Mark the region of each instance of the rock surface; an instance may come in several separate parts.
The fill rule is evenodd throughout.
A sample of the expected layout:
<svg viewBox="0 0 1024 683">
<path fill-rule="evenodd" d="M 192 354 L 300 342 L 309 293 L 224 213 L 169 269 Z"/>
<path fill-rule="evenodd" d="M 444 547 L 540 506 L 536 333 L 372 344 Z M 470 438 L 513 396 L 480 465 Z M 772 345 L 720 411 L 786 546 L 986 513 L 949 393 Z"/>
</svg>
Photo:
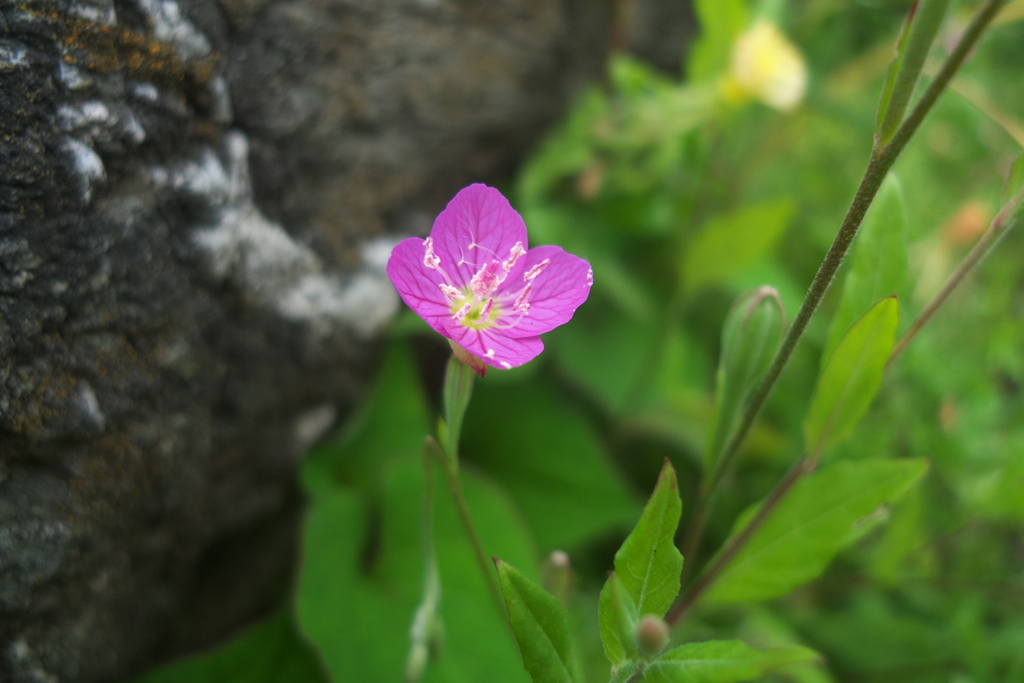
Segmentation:
<svg viewBox="0 0 1024 683">
<path fill-rule="evenodd" d="M 116 680 L 163 653 L 204 644 L 264 607 L 290 565 L 295 499 L 290 478 L 304 451 L 344 414 L 364 386 L 375 334 L 396 310 L 397 301 L 381 270 L 395 235 L 426 230 L 435 211 L 464 183 L 501 177 L 564 109 L 576 89 L 600 70 L 610 15 L 609 1 L 586 0 L 0 0 L 0 680 L 11 683 Z M 222 598 L 218 607 L 185 613 L 212 592 Z"/>
</svg>

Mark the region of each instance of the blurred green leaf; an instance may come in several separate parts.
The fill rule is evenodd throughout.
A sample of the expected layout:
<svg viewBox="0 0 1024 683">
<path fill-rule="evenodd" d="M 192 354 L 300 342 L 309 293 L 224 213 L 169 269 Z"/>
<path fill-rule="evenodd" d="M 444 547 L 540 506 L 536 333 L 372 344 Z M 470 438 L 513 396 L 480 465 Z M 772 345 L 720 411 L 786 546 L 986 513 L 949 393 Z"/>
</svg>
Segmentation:
<svg viewBox="0 0 1024 683">
<path fill-rule="evenodd" d="M 1000 197 L 1001 205 L 1005 206 L 1015 199 L 1022 192 L 1024 192 L 1024 154 L 1021 154 L 1011 166 L 1009 172 L 1001 190 Z M 1019 213 L 1024 211 L 1024 202 L 1023 200 L 1016 210 Z"/>
<path fill-rule="evenodd" d="M 350 489 L 338 488 L 315 499 L 308 513 L 303 538 L 303 553 L 296 597 L 296 609 L 303 633 L 317 647 L 334 681 L 401 681 L 409 644 L 409 628 L 422 592 L 423 563 L 421 525 L 424 471 L 418 456 L 391 463 L 384 475 L 380 498 L 371 500 Z M 468 683 L 482 680 L 520 683 L 526 679 L 514 642 L 509 638 L 503 615 L 495 608 L 449 497 L 438 493 L 435 540 L 443 594 L 444 646 L 438 659 L 428 664 L 422 682 Z M 527 535 L 503 491 L 463 467 L 462 474 L 467 499 L 488 553 L 507 557 L 525 567 L 535 566 L 536 558 Z"/>
<path fill-rule="evenodd" d="M 702 287 L 726 281 L 736 274 L 765 257 L 777 243 L 791 220 L 796 206 L 788 199 L 775 199 L 740 208 L 717 216 L 705 223 L 698 234 L 687 248 L 682 266 L 682 278 L 687 291 L 692 294 Z"/>
<path fill-rule="evenodd" d="M 571 380 L 592 396 L 607 411 L 613 414 L 632 413 L 649 406 L 645 405 L 649 398 L 650 378 L 640 377 L 646 362 L 655 349 L 658 333 L 657 324 L 637 322 L 606 307 L 602 309 L 596 307 L 592 310 L 580 309 L 571 323 L 557 330 L 546 338 L 557 357 L 558 364 Z M 641 397 L 635 396 L 639 386 L 646 393 Z"/>
<path fill-rule="evenodd" d="M 625 662 L 637 656 L 637 649 L 634 635 L 637 622 L 640 616 L 635 603 L 629 593 L 622 585 L 616 574 L 612 572 L 601 591 L 599 599 L 599 628 L 605 655 L 614 667 L 619 667 Z"/>
<path fill-rule="evenodd" d="M 504 486 L 519 505 L 542 551 L 571 548 L 602 532 L 628 525 L 639 506 L 613 466 L 605 448 L 578 408 L 566 402 L 554 385 L 539 379 L 526 384 L 479 383 L 464 426 L 463 452 Z"/>
<path fill-rule="evenodd" d="M 723 74 L 728 68 L 731 60 L 733 41 L 744 28 L 747 22 L 746 0 L 695 0 L 694 5 L 701 32 L 688 56 L 687 69 L 690 80 L 697 81 L 711 79 Z"/>
<path fill-rule="evenodd" d="M 793 645 L 761 650 L 753 648 L 740 641 L 712 641 L 686 644 L 675 648 L 650 663 L 645 671 L 643 680 L 648 683 L 728 683 L 751 680 L 786 665 L 815 659 L 819 656 L 813 650 Z"/>
<path fill-rule="evenodd" d="M 374 387 L 365 401 L 348 421 L 341 433 L 316 449 L 308 457 L 300 474 L 305 488 L 313 496 L 332 492 L 339 481 L 371 481 L 383 464 L 400 457 L 418 458 L 422 451 L 424 439 L 430 431 L 432 420 L 407 340 L 388 343 Z"/>
<path fill-rule="evenodd" d="M 595 155 L 594 142 L 595 124 L 608 110 L 608 101 L 599 88 L 593 87 L 582 94 L 571 110 L 569 118 L 549 137 L 531 157 L 521 172 L 518 187 L 519 198 L 526 204 L 537 203 L 560 182 L 581 172 L 593 161 Z"/>
<path fill-rule="evenodd" d="M 853 539 L 856 525 L 883 504 L 899 499 L 927 470 L 927 460 L 869 460 L 841 461 L 798 481 L 727 566 L 706 595 L 706 599 L 718 602 L 739 602 L 761 600 L 782 595 L 818 576 L 836 554 Z M 734 525 L 730 538 L 735 538 L 754 516 L 759 504 L 746 510 Z"/>
<path fill-rule="evenodd" d="M 921 488 L 913 488 L 896 507 L 883 535 L 873 550 L 868 568 L 870 575 L 876 580 L 885 585 L 897 585 L 904 574 L 904 567 L 913 559 L 913 568 L 918 576 L 928 576 L 927 565 L 932 558 L 924 525 Z"/>
<path fill-rule="evenodd" d="M 529 673 L 533 683 L 576 683 L 582 680 L 576 660 L 567 617 L 558 600 L 509 564 L 497 559 L 495 563 L 498 572 L 501 589 L 509 612 L 509 619 L 519 645 L 524 666 Z"/>
<path fill-rule="evenodd" d="M 328 679 L 310 646 L 302 640 L 288 616 L 281 614 L 267 620 L 224 645 L 208 653 L 188 658 L 161 668 L 146 675 L 132 679 L 132 683 L 327 683 Z"/>
<path fill-rule="evenodd" d="M 894 297 L 887 297 L 879 302 L 856 322 L 838 345 L 821 372 L 803 427 L 806 451 L 813 459 L 849 436 L 857 422 L 863 417 L 880 386 L 888 359 L 893 347 L 899 321 L 898 300 Z"/>
<path fill-rule="evenodd" d="M 615 572 L 622 586 L 634 602 L 639 615 L 654 614 L 660 617 L 664 615 L 679 592 L 683 558 L 673 542 L 681 513 L 681 503 L 675 471 L 666 459 L 655 488 L 636 526 L 615 554 Z"/>
<path fill-rule="evenodd" d="M 871 306 L 884 297 L 895 295 L 905 301 L 909 268 L 906 229 L 906 215 L 902 189 L 897 177 L 891 173 L 883 183 L 858 232 L 850 265 L 842 287 L 842 296 L 829 329 L 828 340 L 822 356 L 823 362 L 828 359 L 845 334 L 857 319 L 866 313 Z"/>
</svg>

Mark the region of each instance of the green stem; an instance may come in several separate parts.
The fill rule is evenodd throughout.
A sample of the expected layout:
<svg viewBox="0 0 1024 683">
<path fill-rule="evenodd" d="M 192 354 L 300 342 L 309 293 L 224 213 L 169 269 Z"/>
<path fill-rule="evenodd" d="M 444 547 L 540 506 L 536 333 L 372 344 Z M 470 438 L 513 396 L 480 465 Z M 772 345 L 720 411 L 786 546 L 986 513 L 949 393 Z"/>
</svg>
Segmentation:
<svg viewBox="0 0 1024 683">
<path fill-rule="evenodd" d="M 957 269 L 950 277 L 941 290 L 920 314 L 891 352 L 888 362 L 890 364 L 897 358 L 921 330 L 931 319 L 962 281 L 989 252 L 1018 220 L 1016 212 L 1024 196 L 1024 189 L 1013 200 L 1003 207 Z"/>
<path fill-rule="evenodd" d="M 441 468 L 447 485 L 457 509 L 460 520 L 473 549 L 476 560 L 500 613 L 506 615 L 506 606 L 495 575 L 493 563 L 486 554 L 481 540 L 464 495 L 462 484 L 457 468 L 457 463 L 446 455 L 437 442 L 432 437 L 428 437 L 428 448 Z"/>
<path fill-rule="evenodd" d="M 709 496 L 713 493 L 761 410 L 836 274 L 884 178 L 941 93 L 946 87 L 985 28 L 1006 0 L 989 0 L 967 28 L 960 42 L 888 144 L 875 148 L 863 178 L 834 241 L 825 257 L 793 322 L 765 377 L 753 395 L 708 484 Z"/>
<path fill-rule="evenodd" d="M 671 626 L 681 621 L 699 598 L 706 592 L 722 573 L 731 561 L 767 519 L 801 477 L 813 470 L 816 463 L 805 458 L 801 458 L 775 487 L 743 530 L 727 544 L 700 576 L 694 584 L 674 606 L 670 609 L 665 618 L 666 622 Z"/>
<path fill-rule="evenodd" d="M 704 528 L 706 511 L 717 488 L 765 403 L 835 276 L 884 178 L 942 92 L 947 86 L 988 25 L 1006 0 L 988 0 L 969 25 L 958 44 L 924 93 L 888 143 L 874 148 L 866 171 L 837 234 L 810 286 L 809 290 L 770 367 L 748 404 L 714 471 L 708 476 L 697 504 L 698 511 L 690 525 L 684 545 L 692 550 L 699 547 Z M 679 605 L 669 613 L 676 616 L 672 623 L 676 623 L 706 588 L 695 585 Z"/>
</svg>

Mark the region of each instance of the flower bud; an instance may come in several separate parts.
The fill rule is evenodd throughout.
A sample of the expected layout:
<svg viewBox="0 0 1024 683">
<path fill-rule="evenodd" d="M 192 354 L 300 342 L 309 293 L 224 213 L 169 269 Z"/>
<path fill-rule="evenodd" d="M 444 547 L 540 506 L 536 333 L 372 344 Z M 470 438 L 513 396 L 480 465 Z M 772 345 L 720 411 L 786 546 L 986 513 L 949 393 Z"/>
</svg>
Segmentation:
<svg viewBox="0 0 1024 683">
<path fill-rule="evenodd" d="M 793 108 L 803 99 L 808 79 L 807 68 L 801 53 L 779 30 L 775 25 L 765 20 L 760 20 L 752 27 L 740 35 L 734 44 L 730 70 L 723 79 L 722 88 L 726 98 L 737 103 L 747 99 L 754 99 L 784 112 Z"/>
<path fill-rule="evenodd" d="M 542 570 L 543 584 L 545 589 L 557 598 L 563 606 L 568 605 L 573 582 L 573 575 L 569 557 L 564 551 L 554 550 L 545 561 Z"/>
<path fill-rule="evenodd" d="M 768 369 L 781 343 L 784 314 L 777 290 L 769 286 L 764 286 L 741 295 L 728 314 L 723 329 L 721 354 L 716 379 L 715 409 L 705 455 L 705 466 L 707 473 L 712 470 L 735 425 L 749 395 L 754 391 Z"/>
<path fill-rule="evenodd" d="M 639 652 L 650 657 L 658 655 L 667 645 L 670 637 L 669 628 L 664 620 L 654 614 L 644 614 L 637 623 L 635 634 L 636 641 Z"/>
</svg>

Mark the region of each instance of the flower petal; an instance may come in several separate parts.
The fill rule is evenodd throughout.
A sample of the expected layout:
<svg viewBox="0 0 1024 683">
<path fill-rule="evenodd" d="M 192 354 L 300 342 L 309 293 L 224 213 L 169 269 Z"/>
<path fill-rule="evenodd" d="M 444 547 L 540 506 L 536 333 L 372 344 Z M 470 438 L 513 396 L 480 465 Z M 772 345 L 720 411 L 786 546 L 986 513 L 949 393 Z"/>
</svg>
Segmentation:
<svg viewBox="0 0 1024 683">
<path fill-rule="evenodd" d="M 532 337 L 547 332 L 571 319 L 575 311 L 588 297 L 593 280 L 592 270 L 588 262 L 555 246 L 545 246 L 531 249 L 523 259 L 525 273 L 546 260 L 550 261 L 532 282 L 532 288 L 527 298 L 529 310 L 514 327 L 503 331 L 510 338 Z M 521 277 L 514 281 L 510 278 L 504 283 L 500 293 L 507 298 L 513 295 L 525 285 Z"/>
<path fill-rule="evenodd" d="M 428 269 L 424 264 L 424 239 L 412 237 L 404 240 L 394 247 L 387 263 L 386 272 L 404 302 L 434 329 L 446 337 L 452 337 L 443 322 L 452 316 L 449 302 L 439 287 L 445 280 L 438 271 Z"/>
<path fill-rule="evenodd" d="M 435 220 L 431 231 L 436 255 L 441 259 L 440 266 L 449 276 L 456 287 L 463 288 L 468 286 L 474 274 L 492 260 L 506 261 L 517 242 L 528 248 L 526 227 L 521 217 L 498 190 L 482 184 L 473 184 L 460 191 Z M 520 258 L 506 278 L 520 277 L 524 258 Z"/>
<path fill-rule="evenodd" d="M 490 366 L 502 369 L 509 369 L 523 364 L 533 359 L 543 351 L 544 345 L 539 337 L 509 338 L 502 331 L 492 329 L 479 331 L 456 324 L 449 328 L 450 335 L 458 344 L 478 357 Z"/>
</svg>

